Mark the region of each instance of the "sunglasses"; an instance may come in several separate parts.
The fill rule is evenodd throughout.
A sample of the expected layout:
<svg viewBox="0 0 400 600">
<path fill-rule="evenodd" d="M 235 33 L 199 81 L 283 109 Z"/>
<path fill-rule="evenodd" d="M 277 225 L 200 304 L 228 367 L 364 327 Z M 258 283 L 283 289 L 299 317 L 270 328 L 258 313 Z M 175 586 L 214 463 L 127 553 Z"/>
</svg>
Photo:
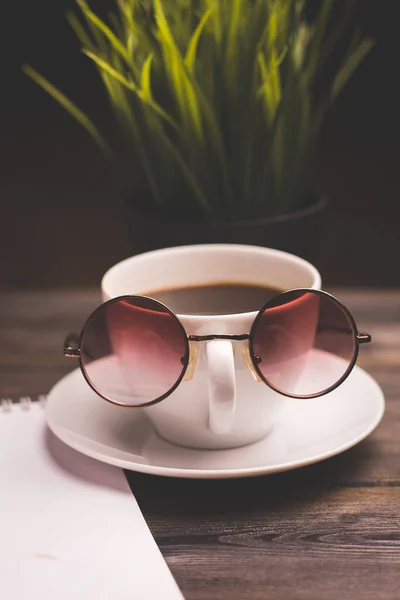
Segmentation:
<svg viewBox="0 0 400 600">
<path fill-rule="evenodd" d="M 275 296 L 264 305 L 257 314 L 248 333 L 237 335 L 218 334 L 204 335 L 188 335 L 176 314 L 159 301 L 143 296 L 129 295 L 115 298 L 100 305 L 87 319 L 79 336 L 70 333 L 64 344 L 64 356 L 79 358 L 81 371 L 89 386 L 102 398 L 118 406 L 145 407 L 159 403 L 173 393 L 183 380 L 193 379 L 202 343 L 214 340 L 229 340 L 234 342 L 236 368 L 241 369 L 237 356 L 241 350 L 243 368 L 248 368 L 255 380 L 263 383 L 283 396 L 302 399 L 320 397 L 336 389 L 349 375 L 355 366 L 360 344 L 371 342 L 371 335 L 360 333 L 350 312 L 339 300 L 324 291 L 309 289 L 294 289 Z"/>
</svg>

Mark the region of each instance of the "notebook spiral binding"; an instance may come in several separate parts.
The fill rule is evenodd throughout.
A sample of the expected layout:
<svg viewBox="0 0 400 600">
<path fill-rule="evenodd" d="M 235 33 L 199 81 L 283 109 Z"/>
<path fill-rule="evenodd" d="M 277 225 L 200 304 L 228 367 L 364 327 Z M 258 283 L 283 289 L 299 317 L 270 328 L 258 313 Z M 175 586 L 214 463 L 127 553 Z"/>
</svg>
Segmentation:
<svg viewBox="0 0 400 600">
<path fill-rule="evenodd" d="M 17 399 L 7 398 L 0 398 L 0 410 L 3 412 L 10 412 L 16 404 L 24 410 L 29 410 L 32 404 L 44 406 L 46 399 L 46 394 L 41 394 L 36 397 L 26 396 L 22 396 Z"/>
</svg>

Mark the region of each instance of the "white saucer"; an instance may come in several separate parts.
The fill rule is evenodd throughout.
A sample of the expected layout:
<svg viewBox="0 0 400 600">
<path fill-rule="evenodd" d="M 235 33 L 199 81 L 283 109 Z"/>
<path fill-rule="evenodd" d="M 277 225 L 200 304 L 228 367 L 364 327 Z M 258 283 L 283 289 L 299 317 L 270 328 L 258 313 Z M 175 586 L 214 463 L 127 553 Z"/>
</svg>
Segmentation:
<svg viewBox="0 0 400 600">
<path fill-rule="evenodd" d="M 336 455 L 357 444 L 371 433 L 382 419 L 385 405 L 383 393 L 375 380 L 360 368 L 356 367 L 347 381 L 335 391 L 319 399 L 303 400 L 289 400 L 267 439 L 251 445 L 231 450 L 195 450 L 173 445 L 159 438 L 146 416 L 138 409 L 121 408 L 103 401 L 89 388 L 78 368 L 55 385 L 48 397 L 46 409 L 47 422 L 54 434 L 71 447 L 95 459 L 130 470 L 156 475 L 189 478 L 232 478 L 264 475 L 292 469 L 311 464 Z"/>
</svg>

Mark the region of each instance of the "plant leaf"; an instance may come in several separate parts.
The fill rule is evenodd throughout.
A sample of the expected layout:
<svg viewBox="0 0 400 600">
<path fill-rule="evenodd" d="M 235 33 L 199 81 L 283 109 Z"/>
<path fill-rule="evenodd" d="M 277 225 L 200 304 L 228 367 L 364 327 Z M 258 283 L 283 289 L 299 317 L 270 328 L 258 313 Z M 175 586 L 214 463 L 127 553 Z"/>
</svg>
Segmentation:
<svg viewBox="0 0 400 600">
<path fill-rule="evenodd" d="M 151 53 L 147 58 L 143 66 L 141 74 L 141 88 L 138 92 L 140 99 L 162 118 L 170 124 L 175 130 L 180 131 L 180 128 L 170 115 L 166 113 L 158 103 L 154 101 L 152 94 L 151 87 L 151 68 L 153 59 L 153 55 Z"/>
<path fill-rule="evenodd" d="M 83 49 L 82 52 L 95 63 L 99 67 L 105 71 L 120 83 L 130 90 L 133 91 L 137 91 L 137 88 L 135 84 L 127 79 L 120 73 L 105 61 L 90 51 Z"/>
<path fill-rule="evenodd" d="M 309 42 L 309 63 L 306 72 L 307 78 L 311 79 L 316 73 L 321 56 L 321 45 L 325 35 L 332 7 L 333 0 L 323 0 L 319 8 L 315 24 L 312 29 L 313 33 Z"/>
<path fill-rule="evenodd" d="M 155 16 L 159 31 L 160 42 L 163 49 L 164 59 L 166 68 L 173 85 L 173 91 L 177 98 L 184 125 L 188 132 L 194 129 L 199 141 L 203 141 L 202 123 L 196 94 L 193 86 L 188 76 L 182 56 L 177 46 L 173 37 L 160 0 L 154 0 Z"/>
<path fill-rule="evenodd" d="M 258 58 L 263 84 L 258 92 L 258 96 L 264 97 L 264 102 L 267 118 L 270 125 L 273 124 L 278 107 L 281 101 L 281 90 L 279 68 L 279 60 L 274 50 L 271 54 L 268 68 L 264 54 L 260 52 Z"/>
<path fill-rule="evenodd" d="M 173 127 L 178 130 L 179 128 L 175 121 L 151 98 L 151 92 L 149 96 L 148 94 L 150 87 L 148 87 L 147 93 L 144 94 L 142 89 L 138 89 L 135 83 L 129 80 L 105 61 L 91 52 L 83 49 L 83 53 L 93 61 L 99 67 L 121 84 L 139 97 L 144 103 L 149 105 L 153 110 Z M 150 78 L 151 57 L 149 57 L 144 65 L 141 77 L 143 83 L 146 77 Z M 150 80 L 148 80 L 147 85 L 150 86 Z M 146 74 L 146 70 L 149 72 Z"/>
<path fill-rule="evenodd" d="M 226 57 L 226 61 L 227 77 L 232 94 L 237 84 L 237 71 L 238 67 L 237 63 L 238 59 L 238 43 L 239 33 L 240 17 L 242 5 L 242 0 L 231 0 L 231 9 L 229 25 L 227 36 Z"/>
<path fill-rule="evenodd" d="M 23 65 L 23 72 L 27 75 L 48 93 L 82 125 L 92 137 L 99 146 L 106 154 L 110 154 L 109 148 L 103 138 L 89 118 L 79 109 L 63 94 L 42 76 L 28 65 Z"/>
<path fill-rule="evenodd" d="M 76 0 L 79 6 L 84 14 L 95 26 L 99 31 L 101 31 L 110 43 L 113 48 L 124 58 L 126 62 L 130 63 L 130 57 L 125 47 L 118 38 L 108 26 L 88 7 L 87 3 L 83 0 Z"/>
<path fill-rule="evenodd" d="M 194 63 L 196 58 L 197 50 L 200 38 L 203 31 L 214 9 L 213 4 L 204 14 L 192 36 L 190 40 L 187 52 L 184 60 L 185 64 L 189 71 L 189 72 L 193 73 Z"/>
<path fill-rule="evenodd" d="M 143 66 L 141 74 L 141 97 L 146 101 L 152 101 L 151 82 L 151 67 L 153 59 L 153 54 L 150 54 L 147 58 Z"/>
<path fill-rule="evenodd" d="M 375 44 L 374 40 L 370 38 L 366 38 L 360 43 L 356 49 L 348 58 L 337 74 L 333 82 L 331 98 L 335 99 L 342 90 L 348 81 Z"/>
<path fill-rule="evenodd" d="M 82 44 L 90 50 L 93 51 L 95 47 L 92 41 L 81 24 L 79 20 L 72 11 L 67 11 L 66 18 L 74 32 L 77 37 Z"/>
</svg>

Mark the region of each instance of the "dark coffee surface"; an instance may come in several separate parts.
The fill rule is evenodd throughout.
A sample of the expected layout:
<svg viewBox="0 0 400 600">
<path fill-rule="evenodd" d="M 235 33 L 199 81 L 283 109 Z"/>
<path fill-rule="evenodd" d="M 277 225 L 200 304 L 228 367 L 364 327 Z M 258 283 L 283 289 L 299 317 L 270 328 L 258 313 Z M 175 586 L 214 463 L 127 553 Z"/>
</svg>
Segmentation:
<svg viewBox="0 0 400 600">
<path fill-rule="evenodd" d="M 280 294 L 283 290 L 267 286 L 252 285 L 245 283 L 211 283 L 206 285 L 149 291 L 145 294 L 163 303 L 174 312 L 182 314 L 211 315 L 217 315 L 250 312 L 258 310 L 273 297 Z"/>
</svg>

